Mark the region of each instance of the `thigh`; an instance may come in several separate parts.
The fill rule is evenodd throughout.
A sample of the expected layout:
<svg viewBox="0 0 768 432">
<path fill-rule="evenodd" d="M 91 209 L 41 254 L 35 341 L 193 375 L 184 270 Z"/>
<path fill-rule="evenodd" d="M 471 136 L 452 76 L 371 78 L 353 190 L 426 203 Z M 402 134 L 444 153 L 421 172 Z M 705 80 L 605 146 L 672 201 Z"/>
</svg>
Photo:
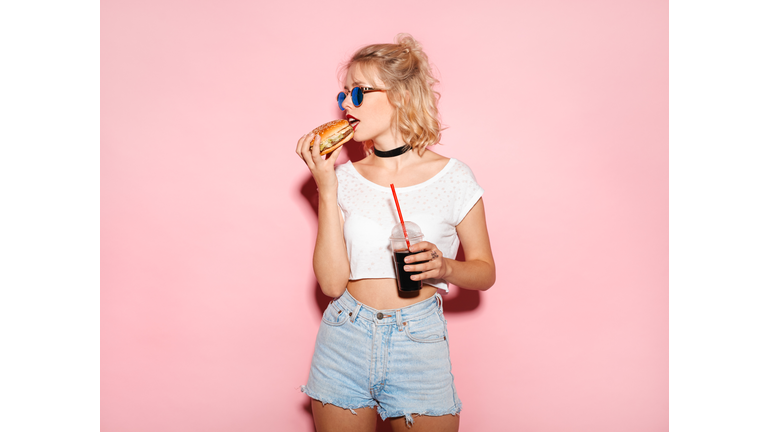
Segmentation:
<svg viewBox="0 0 768 432">
<path fill-rule="evenodd" d="M 393 432 L 457 432 L 459 429 L 459 423 L 460 419 L 459 415 L 449 415 L 440 416 L 423 416 L 413 415 L 413 423 L 409 428 L 406 424 L 405 417 L 390 418 L 390 420 Z"/>
<path fill-rule="evenodd" d="M 312 399 L 311 403 L 314 421 L 317 432 L 374 432 L 376 428 L 377 416 L 377 412 L 375 408 L 358 408 L 354 410 L 356 414 L 353 414 L 351 410 L 341 408 L 331 404 L 327 404 L 323 405 L 319 400 Z"/>
</svg>

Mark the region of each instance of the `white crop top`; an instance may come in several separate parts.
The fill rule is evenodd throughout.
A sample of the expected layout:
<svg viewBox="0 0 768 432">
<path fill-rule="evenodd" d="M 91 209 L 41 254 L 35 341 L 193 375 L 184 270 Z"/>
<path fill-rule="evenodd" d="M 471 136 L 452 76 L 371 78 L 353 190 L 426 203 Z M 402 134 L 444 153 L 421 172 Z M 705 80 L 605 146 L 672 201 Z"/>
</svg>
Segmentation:
<svg viewBox="0 0 768 432">
<path fill-rule="evenodd" d="M 338 191 L 338 203 L 344 215 L 344 234 L 350 265 L 350 280 L 373 278 L 395 278 L 395 270 L 389 238 L 392 229 L 399 219 L 390 188 L 378 185 L 366 179 L 358 173 L 350 161 L 337 167 L 336 172 L 339 184 Z M 470 167 L 455 159 L 450 159 L 447 165 L 431 179 L 416 185 L 396 189 L 399 203 L 405 220 L 414 222 L 421 228 L 425 240 L 435 244 L 446 258 L 455 259 L 459 245 L 456 227 L 485 192 L 477 183 Z M 426 279 L 423 283 L 448 291 L 448 284 L 442 279 Z"/>
</svg>

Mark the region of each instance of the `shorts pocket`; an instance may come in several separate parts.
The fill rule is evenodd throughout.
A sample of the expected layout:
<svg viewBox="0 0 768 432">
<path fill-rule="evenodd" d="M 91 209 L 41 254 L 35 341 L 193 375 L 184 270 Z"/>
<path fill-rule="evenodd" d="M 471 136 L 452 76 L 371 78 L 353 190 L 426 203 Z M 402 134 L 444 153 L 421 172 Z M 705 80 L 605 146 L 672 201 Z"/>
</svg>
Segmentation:
<svg viewBox="0 0 768 432">
<path fill-rule="evenodd" d="M 336 301 L 331 301 L 328 306 L 324 312 L 322 317 L 322 321 L 326 324 L 333 326 L 338 326 L 342 325 L 346 322 L 349 317 L 349 313 L 345 312 L 344 308 L 339 305 Z"/>
<path fill-rule="evenodd" d="M 404 326 L 408 338 L 415 342 L 424 343 L 428 343 L 441 342 L 446 340 L 446 333 L 445 322 L 440 318 L 439 314 L 436 312 L 425 317 L 407 321 Z"/>
</svg>

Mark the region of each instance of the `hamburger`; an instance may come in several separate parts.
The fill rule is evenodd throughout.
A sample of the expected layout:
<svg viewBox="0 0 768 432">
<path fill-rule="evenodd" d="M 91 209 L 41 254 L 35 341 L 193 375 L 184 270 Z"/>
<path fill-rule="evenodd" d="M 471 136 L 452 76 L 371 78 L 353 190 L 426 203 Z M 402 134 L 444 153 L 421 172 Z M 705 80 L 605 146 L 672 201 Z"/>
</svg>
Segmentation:
<svg viewBox="0 0 768 432">
<path fill-rule="evenodd" d="M 353 137 L 354 130 L 346 119 L 339 119 L 324 124 L 312 130 L 313 133 L 320 136 L 320 155 L 325 155 L 332 152 L 339 147 L 348 141 Z M 312 149 L 312 145 L 310 145 L 310 150 Z"/>
</svg>

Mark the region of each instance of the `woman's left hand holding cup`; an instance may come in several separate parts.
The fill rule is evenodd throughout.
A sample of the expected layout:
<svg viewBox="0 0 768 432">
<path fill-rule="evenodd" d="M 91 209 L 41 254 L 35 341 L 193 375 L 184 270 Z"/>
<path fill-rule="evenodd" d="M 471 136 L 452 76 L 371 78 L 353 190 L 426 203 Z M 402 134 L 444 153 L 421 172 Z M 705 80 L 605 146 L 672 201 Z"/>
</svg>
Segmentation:
<svg viewBox="0 0 768 432">
<path fill-rule="evenodd" d="M 404 270 L 410 272 L 420 272 L 422 273 L 410 276 L 412 280 L 436 279 L 444 279 L 448 271 L 448 267 L 442 253 L 435 244 L 424 241 L 411 245 L 409 251 L 414 252 L 422 251 L 420 253 L 409 256 L 405 258 L 406 265 Z"/>
</svg>

